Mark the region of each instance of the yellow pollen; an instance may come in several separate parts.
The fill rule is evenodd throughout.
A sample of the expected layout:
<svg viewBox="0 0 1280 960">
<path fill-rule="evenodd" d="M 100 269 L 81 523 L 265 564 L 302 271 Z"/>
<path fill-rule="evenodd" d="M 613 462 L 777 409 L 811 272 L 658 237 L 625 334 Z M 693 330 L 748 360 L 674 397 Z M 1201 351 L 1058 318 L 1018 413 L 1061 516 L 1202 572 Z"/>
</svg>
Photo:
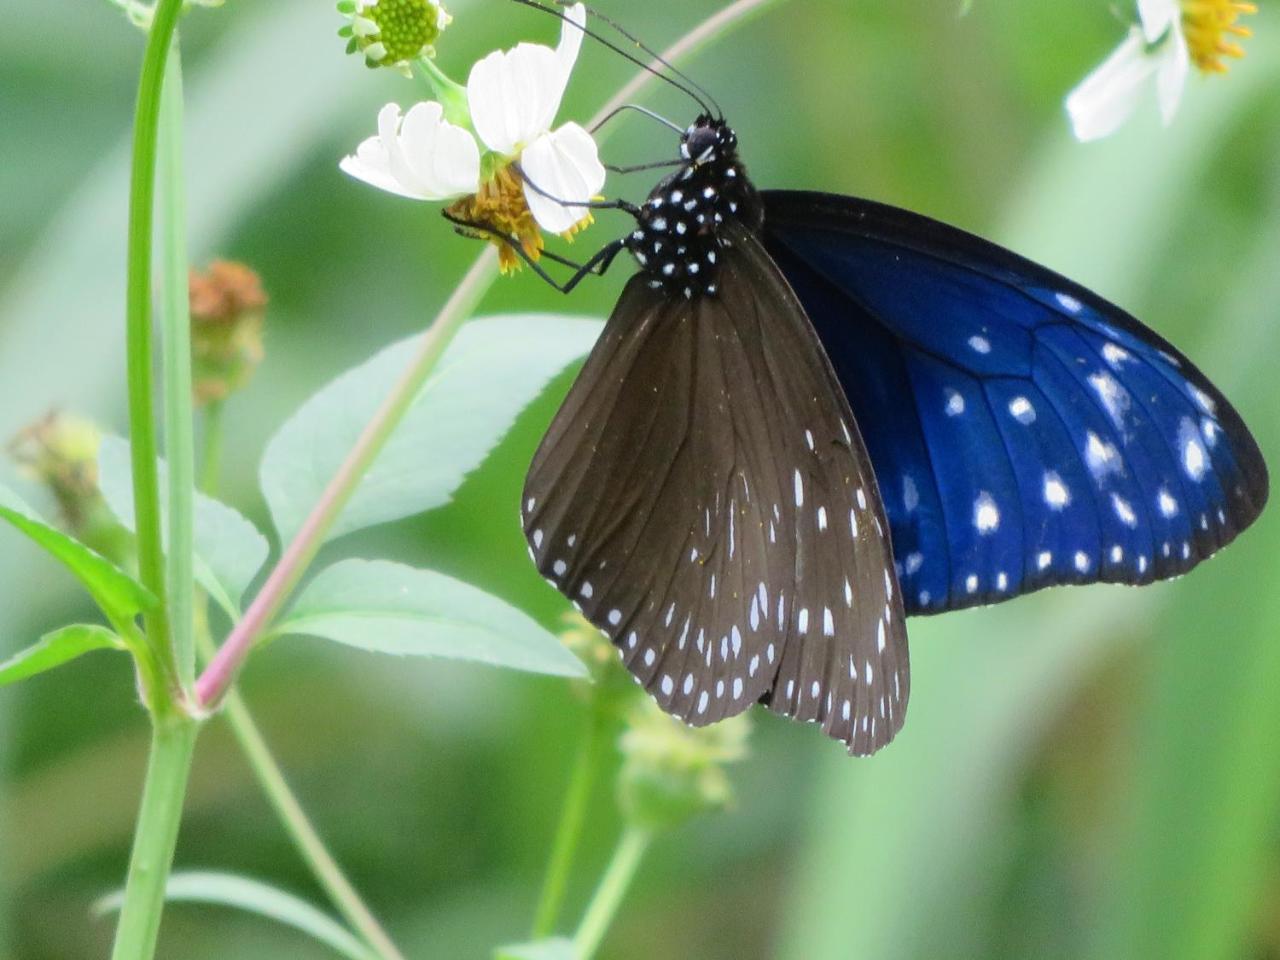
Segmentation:
<svg viewBox="0 0 1280 960">
<path fill-rule="evenodd" d="M 538 262 L 545 245 L 542 233 L 528 206 L 522 182 L 509 163 L 499 168 L 490 179 L 484 182 L 476 194 L 457 201 L 448 208 L 448 213 L 455 219 L 489 228 L 492 232 L 481 230 L 467 231 L 473 236 L 491 241 L 498 249 L 500 270 L 505 275 L 522 268 L 523 261 L 512 244 L 517 243 L 531 261 Z M 570 242 L 576 233 L 590 225 L 594 218 L 589 214 L 561 235 Z"/>
<path fill-rule="evenodd" d="M 1257 4 L 1240 0 L 1182 0 L 1182 17 L 1187 46 L 1192 60 L 1201 71 L 1207 73 L 1226 73 L 1228 68 L 1224 57 L 1241 58 L 1246 52 L 1232 37 L 1244 38 L 1252 35 L 1252 30 L 1237 23 L 1239 16 L 1257 13 Z"/>
</svg>

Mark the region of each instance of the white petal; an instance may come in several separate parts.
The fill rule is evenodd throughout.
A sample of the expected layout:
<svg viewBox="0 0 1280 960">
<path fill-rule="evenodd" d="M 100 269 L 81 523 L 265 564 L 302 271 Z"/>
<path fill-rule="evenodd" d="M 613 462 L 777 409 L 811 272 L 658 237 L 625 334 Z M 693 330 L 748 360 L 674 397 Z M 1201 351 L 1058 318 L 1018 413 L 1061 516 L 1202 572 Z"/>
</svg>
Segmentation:
<svg viewBox="0 0 1280 960">
<path fill-rule="evenodd" d="M 360 144 L 355 155 L 350 155 L 341 160 L 339 166 L 344 172 L 373 186 L 386 191 L 413 199 L 424 199 L 417 194 L 410 192 L 396 180 L 390 171 L 388 157 L 378 137 L 371 137 Z"/>
<path fill-rule="evenodd" d="M 491 149 L 503 154 L 510 155 L 548 129 L 558 105 L 560 84 L 557 54 L 548 47 L 532 44 L 519 44 L 512 52 L 494 51 L 474 65 L 468 79 L 467 94 L 473 124 L 482 141 Z"/>
<path fill-rule="evenodd" d="M 551 128 L 581 46 L 586 19 L 585 7 L 580 3 L 566 10 L 559 43 L 555 51 L 543 45 L 522 43 L 509 51 L 495 51 L 473 65 L 467 84 L 468 99 L 473 125 L 487 147 L 502 154 L 513 155 Z"/>
<path fill-rule="evenodd" d="M 1158 67 L 1157 74 L 1157 92 L 1162 120 L 1166 126 L 1171 123 L 1180 104 L 1190 70 L 1190 56 L 1180 23 L 1178 23 L 1157 54 Z"/>
<path fill-rule="evenodd" d="M 413 106 L 402 122 L 399 107 L 393 103 L 385 105 L 378 114 L 379 135 L 360 144 L 356 154 L 341 161 L 340 168 L 349 174 L 384 190 L 413 199 L 440 200 L 475 192 L 479 182 L 479 151 L 470 133 L 443 120 L 442 109 L 438 103 L 426 102 Z"/>
<path fill-rule="evenodd" d="M 1095 140 L 1112 134 L 1133 112 L 1145 85 L 1157 68 L 1158 60 L 1147 55 L 1141 31 L 1135 28 L 1117 50 L 1068 95 L 1066 105 L 1076 137 L 1083 141 Z"/>
<path fill-rule="evenodd" d="M 1181 26 L 1181 9 L 1177 0 L 1137 0 L 1138 12 L 1146 42 L 1151 45 L 1161 38 L 1171 26 Z"/>
<path fill-rule="evenodd" d="M 552 233 L 561 233 L 569 229 L 589 213 L 587 208 L 576 205 L 590 200 L 599 194 L 604 184 L 606 172 L 599 159 L 597 147 L 589 133 L 576 123 L 567 123 L 555 131 L 538 138 L 523 151 L 520 163 L 527 181 L 524 192 L 531 211 L 541 228 Z M 530 183 L 535 184 L 543 193 L 533 188 Z"/>
<path fill-rule="evenodd" d="M 560 84 L 556 99 L 557 110 L 579 54 L 583 40 L 586 22 L 586 8 L 584 4 L 578 3 L 565 10 L 565 19 L 562 24 L 561 35 L 556 51 L 556 55 L 560 72 Z M 555 116 L 554 110 L 547 122 L 549 127 Z"/>
<path fill-rule="evenodd" d="M 443 119 L 443 109 L 439 103 L 429 101 L 417 104 L 410 109 L 401 125 L 400 142 L 403 155 L 416 181 L 426 194 L 438 199 L 474 193 L 479 186 L 479 150 L 469 133 Z"/>
</svg>

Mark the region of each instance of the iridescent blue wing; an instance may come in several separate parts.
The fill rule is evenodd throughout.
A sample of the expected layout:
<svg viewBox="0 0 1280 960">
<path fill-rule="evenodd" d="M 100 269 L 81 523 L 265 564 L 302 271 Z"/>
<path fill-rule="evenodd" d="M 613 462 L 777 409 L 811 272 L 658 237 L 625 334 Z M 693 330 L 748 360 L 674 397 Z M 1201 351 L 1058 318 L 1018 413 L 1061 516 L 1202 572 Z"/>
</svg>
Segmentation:
<svg viewBox="0 0 1280 960">
<path fill-rule="evenodd" d="M 908 613 L 931 613 L 995 602 L 1052 585 L 1103 581 L 1139 584 L 1183 574 L 1232 540 L 1259 515 L 1268 495 L 1267 471 L 1255 441 L 1228 401 L 1182 354 L 1127 313 L 1087 290 L 998 246 L 921 216 L 867 201 L 825 194 L 766 191 L 765 246 L 799 296 L 836 370 L 869 451 L 886 509 Z"/>
</svg>

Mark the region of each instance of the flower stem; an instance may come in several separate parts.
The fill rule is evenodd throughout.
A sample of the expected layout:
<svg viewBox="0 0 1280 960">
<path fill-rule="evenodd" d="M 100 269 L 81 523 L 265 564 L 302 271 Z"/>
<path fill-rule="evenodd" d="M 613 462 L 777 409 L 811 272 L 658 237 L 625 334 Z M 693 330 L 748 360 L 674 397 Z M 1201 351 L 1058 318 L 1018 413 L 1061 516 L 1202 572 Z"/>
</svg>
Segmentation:
<svg viewBox="0 0 1280 960">
<path fill-rule="evenodd" d="M 183 0 L 158 0 L 145 48 L 136 104 L 128 224 L 126 315 L 129 416 L 139 575 L 141 581 L 161 602 L 158 608 L 143 615 L 146 637 L 159 662 L 172 674 L 176 665 L 168 636 L 165 579 L 158 486 L 156 428 L 153 410 L 151 303 L 151 276 L 157 146 L 161 95 L 172 38 Z M 152 697 L 170 697 L 173 691 L 149 691 Z"/>
<path fill-rule="evenodd" d="M 135 832 L 123 907 L 117 928 L 112 960 L 149 960 L 153 956 L 162 915 L 167 881 L 177 837 L 198 726 L 197 722 L 185 716 L 172 714 L 155 718 L 143 796 Z"/>
<path fill-rule="evenodd" d="M 636 826 L 627 826 L 582 920 L 573 942 L 575 960 L 591 960 L 598 948 L 622 901 L 642 858 L 653 838 L 652 831 Z"/>
<path fill-rule="evenodd" d="M 537 940 L 550 936 L 553 932 L 562 906 L 573 861 L 580 839 L 591 789 L 605 755 L 604 749 L 608 742 L 606 721 L 593 697 L 579 750 L 567 790 L 532 929 L 532 939 Z"/>
<path fill-rule="evenodd" d="M 183 156 L 183 88 L 179 46 L 176 33 L 166 68 L 159 130 L 162 225 L 163 367 L 165 450 L 168 468 L 168 545 L 167 556 L 168 620 L 180 687 L 185 692 L 194 682 L 194 650 L 192 632 L 194 604 L 194 486 L 195 482 L 188 266 L 186 244 L 185 187 Z"/>
<path fill-rule="evenodd" d="M 205 405 L 203 413 L 203 441 L 200 465 L 199 490 L 209 496 L 216 496 L 220 477 L 223 443 L 223 426 L 224 400 L 211 400 Z"/>
<path fill-rule="evenodd" d="M 325 534 L 349 500 L 361 478 L 407 410 L 450 340 L 496 277 L 494 251 L 490 246 L 479 256 L 428 331 L 416 356 L 371 420 L 287 548 L 241 620 L 196 683 L 197 700 L 203 707 L 214 707 L 225 694 L 240 666 L 289 596 L 323 543 Z M 663 55 L 667 60 L 682 57 L 775 0 L 738 0 L 687 34 Z M 597 116 L 597 121 L 655 79 L 655 71 L 644 71 L 625 86 Z"/>
<path fill-rule="evenodd" d="M 224 714 L 260 785 L 315 879 L 325 891 L 332 904 L 381 960 L 405 960 L 404 956 L 391 940 L 327 848 L 290 787 L 242 699 L 233 689 L 226 697 Z"/>
<path fill-rule="evenodd" d="M 426 333 L 415 356 L 365 428 L 271 573 L 263 587 L 195 685 L 200 704 L 213 707 L 224 695 L 245 657 L 292 591 L 322 544 L 326 533 L 352 495 L 365 472 L 377 456 L 430 375 L 443 352 L 492 281 L 496 256 L 490 247 L 475 262 Z"/>
</svg>

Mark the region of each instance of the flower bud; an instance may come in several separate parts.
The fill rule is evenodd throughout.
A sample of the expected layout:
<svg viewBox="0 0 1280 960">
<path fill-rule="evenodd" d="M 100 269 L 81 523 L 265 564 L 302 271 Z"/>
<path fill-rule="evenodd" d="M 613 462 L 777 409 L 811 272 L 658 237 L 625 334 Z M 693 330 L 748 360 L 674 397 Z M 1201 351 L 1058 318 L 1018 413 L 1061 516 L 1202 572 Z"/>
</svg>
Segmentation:
<svg viewBox="0 0 1280 960">
<path fill-rule="evenodd" d="M 245 265 L 229 261 L 214 261 L 205 273 L 191 272 L 189 283 L 193 369 L 193 390 L 198 404 L 220 401 L 246 384 L 263 357 L 262 330 L 264 311 L 268 299 L 262 289 L 257 274 Z"/>
<path fill-rule="evenodd" d="M 347 53 L 363 53 L 368 67 L 391 66 L 410 76 L 409 64 L 415 59 L 434 57 L 434 43 L 451 19 L 442 5 L 431 0 L 341 0 L 337 9 L 348 21 L 339 31 L 339 35 L 348 38 Z"/>
<path fill-rule="evenodd" d="M 750 725 L 745 713 L 702 728 L 689 727 L 665 713 L 647 697 L 631 711 L 620 745 L 624 760 L 619 779 L 620 804 L 629 822 L 649 829 L 670 828 L 699 813 L 724 808 L 732 803 L 732 790 L 725 766 L 744 757 Z"/>
<path fill-rule="evenodd" d="M 615 647 L 605 635 L 575 610 L 563 615 L 560 637 L 565 646 L 581 660 L 588 669 L 590 682 L 574 685 L 605 715 L 620 717 L 636 698 L 639 692 L 633 679 L 623 665 Z"/>
</svg>

